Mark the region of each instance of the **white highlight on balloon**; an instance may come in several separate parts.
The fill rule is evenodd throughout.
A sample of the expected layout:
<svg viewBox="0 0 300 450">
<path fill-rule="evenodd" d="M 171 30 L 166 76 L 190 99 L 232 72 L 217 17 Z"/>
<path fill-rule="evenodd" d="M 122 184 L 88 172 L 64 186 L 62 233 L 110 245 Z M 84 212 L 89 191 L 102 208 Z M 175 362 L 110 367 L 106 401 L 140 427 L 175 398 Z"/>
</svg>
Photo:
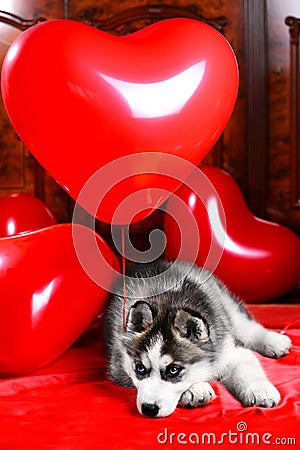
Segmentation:
<svg viewBox="0 0 300 450">
<path fill-rule="evenodd" d="M 191 99 L 201 82 L 205 71 L 206 62 L 202 61 L 195 64 L 178 74 L 166 80 L 150 83 L 138 83 L 121 80 L 102 74 L 101 77 L 117 90 L 120 95 L 124 98 L 131 110 L 133 118 L 157 118 L 179 113 L 183 109 L 187 102 Z"/>
<path fill-rule="evenodd" d="M 220 216 L 219 206 L 215 198 L 211 197 L 207 202 L 207 209 L 210 222 L 213 232 L 213 234 L 217 241 L 220 246 L 226 248 L 230 252 L 234 254 L 239 255 L 243 254 L 249 258 L 257 259 L 268 255 L 268 252 L 264 250 L 256 249 L 249 248 L 232 240 L 225 229 Z"/>
</svg>

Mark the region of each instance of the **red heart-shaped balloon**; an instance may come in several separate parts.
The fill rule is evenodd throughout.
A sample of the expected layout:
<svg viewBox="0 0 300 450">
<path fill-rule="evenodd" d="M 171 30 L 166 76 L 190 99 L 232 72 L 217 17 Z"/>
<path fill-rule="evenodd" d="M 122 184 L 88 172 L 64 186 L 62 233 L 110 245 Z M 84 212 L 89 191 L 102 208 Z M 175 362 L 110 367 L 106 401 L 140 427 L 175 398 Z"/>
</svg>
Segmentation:
<svg viewBox="0 0 300 450">
<path fill-rule="evenodd" d="M 90 279 L 79 263 L 73 241 L 73 233 L 78 234 L 87 247 L 96 240 L 99 250 L 98 257 L 91 261 L 104 278 L 107 286 L 114 280 L 114 269 L 118 270 L 118 263 L 106 243 L 89 228 L 79 225 L 61 224 L 37 231 L 0 239 L 0 375 L 25 374 L 49 362 L 58 356 L 74 342 L 96 316 L 103 306 L 107 297 L 107 291 Z"/>
<path fill-rule="evenodd" d="M 65 20 L 55 20 L 36 25 L 20 35 L 7 52 L 2 70 L 2 93 L 9 116 L 16 130 L 29 149 L 52 176 L 77 200 L 82 189 L 96 173 L 98 178 L 91 188 L 88 197 L 94 197 L 93 207 L 81 198 L 83 207 L 91 214 L 108 223 L 129 223 L 144 218 L 164 201 L 181 183 L 181 179 L 189 175 L 180 164 L 180 157 L 197 165 L 217 140 L 231 115 L 236 99 L 238 83 L 238 71 L 235 56 L 226 39 L 215 29 L 198 21 L 187 19 L 171 19 L 156 23 L 129 36 L 119 37 L 108 34 L 81 23 Z M 179 157 L 177 163 L 161 157 L 161 153 Z M 114 214 L 123 201 L 128 202 L 116 218 Z M 133 154 L 131 159 L 118 159 Z"/>
<path fill-rule="evenodd" d="M 273 299 L 287 292 L 295 287 L 300 278 L 300 266 L 299 262 L 300 246 L 300 240 L 298 236 L 286 227 L 257 218 L 251 213 L 246 205 L 241 192 L 234 179 L 227 173 L 217 168 L 204 166 L 197 170 L 186 181 L 187 185 L 183 185 L 176 191 L 175 195 L 168 200 L 164 225 L 167 241 L 165 254 L 167 258 L 176 259 L 179 253 L 182 236 L 181 231 L 185 229 L 187 221 L 194 216 L 200 237 L 199 248 L 196 247 L 196 238 L 189 233 L 181 258 L 189 260 L 212 271 L 227 284 L 230 290 L 247 302 L 252 303 L 258 303 Z M 208 180 L 209 186 L 204 180 Z M 178 199 L 184 204 L 178 203 Z"/>
<path fill-rule="evenodd" d="M 0 200 L 0 237 L 7 237 L 24 232 L 37 230 L 43 228 L 56 224 L 56 220 L 50 211 L 41 200 L 31 195 L 22 193 L 2 197 Z"/>
</svg>

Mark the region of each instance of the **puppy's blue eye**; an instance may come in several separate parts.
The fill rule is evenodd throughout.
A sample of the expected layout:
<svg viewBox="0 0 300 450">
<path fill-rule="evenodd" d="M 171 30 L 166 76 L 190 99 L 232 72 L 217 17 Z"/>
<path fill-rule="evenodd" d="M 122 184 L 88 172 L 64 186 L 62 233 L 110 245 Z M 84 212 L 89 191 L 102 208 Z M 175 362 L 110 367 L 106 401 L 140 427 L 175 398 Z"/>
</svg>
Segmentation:
<svg viewBox="0 0 300 450">
<path fill-rule="evenodd" d="M 182 370 L 182 368 L 174 365 L 167 366 L 166 373 L 169 378 L 173 378 L 179 375 Z"/>
<path fill-rule="evenodd" d="M 136 363 L 135 368 L 136 373 L 140 375 L 145 375 L 147 372 L 147 370 L 145 366 L 141 363 Z"/>
</svg>

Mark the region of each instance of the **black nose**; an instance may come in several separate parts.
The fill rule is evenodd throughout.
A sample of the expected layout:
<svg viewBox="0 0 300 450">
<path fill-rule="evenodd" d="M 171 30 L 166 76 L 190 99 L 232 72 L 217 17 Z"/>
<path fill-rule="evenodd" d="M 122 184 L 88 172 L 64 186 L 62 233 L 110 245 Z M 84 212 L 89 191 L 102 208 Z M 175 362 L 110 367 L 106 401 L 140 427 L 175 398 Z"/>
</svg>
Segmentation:
<svg viewBox="0 0 300 450">
<path fill-rule="evenodd" d="M 150 417 L 156 417 L 159 411 L 159 407 L 155 404 L 142 403 L 142 411 L 143 415 Z"/>
</svg>

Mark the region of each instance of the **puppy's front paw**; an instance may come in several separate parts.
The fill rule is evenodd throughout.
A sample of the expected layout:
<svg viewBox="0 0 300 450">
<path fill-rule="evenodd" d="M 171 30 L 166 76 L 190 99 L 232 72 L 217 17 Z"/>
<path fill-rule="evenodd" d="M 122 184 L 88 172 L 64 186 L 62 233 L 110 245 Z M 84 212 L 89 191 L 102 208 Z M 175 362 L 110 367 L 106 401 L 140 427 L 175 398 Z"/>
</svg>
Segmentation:
<svg viewBox="0 0 300 450">
<path fill-rule="evenodd" d="M 210 402 L 216 398 L 216 394 L 210 384 L 205 382 L 199 382 L 199 383 L 192 385 L 190 389 L 189 389 L 183 393 L 179 402 L 179 405 L 185 407 L 195 407 L 202 406 Z"/>
<path fill-rule="evenodd" d="M 279 403 L 280 399 L 280 394 L 276 388 L 268 381 L 263 381 L 252 385 L 243 392 L 240 399 L 241 403 L 245 406 L 256 406 L 270 408 L 275 406 Z"/>
<path fill-rule="evenodd" d="M 284 356 L 288 354 L 290 350 L 292 344 L 290 339 L 288 336 L 271 331 L 269 331 L 264 339 L 262 343 L 261 354 L 273 358 L 279 358 Z"/>
</svg>

